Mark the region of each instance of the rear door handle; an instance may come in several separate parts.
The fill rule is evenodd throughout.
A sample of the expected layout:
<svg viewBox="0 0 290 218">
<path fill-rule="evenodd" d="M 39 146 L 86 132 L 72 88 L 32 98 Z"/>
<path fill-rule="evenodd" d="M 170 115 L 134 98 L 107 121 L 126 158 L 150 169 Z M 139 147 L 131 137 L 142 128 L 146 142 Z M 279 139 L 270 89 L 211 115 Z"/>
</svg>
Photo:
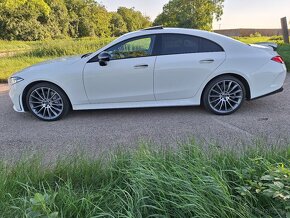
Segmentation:
<svg viewBox="0 0 290 218">
<path fill-rule="evenodd" d="M 150 66 L 147 64 L 143 64 L 139 65 L 135 65 L 134 67 L 135 69 L 146 68 Z"/>
<path fill-rule="evenodd" d="M 200 60 L 200 63 L 211 63 L 215 61 L 214 59 L 203 59 L 205 60 Z"/>
</svg>

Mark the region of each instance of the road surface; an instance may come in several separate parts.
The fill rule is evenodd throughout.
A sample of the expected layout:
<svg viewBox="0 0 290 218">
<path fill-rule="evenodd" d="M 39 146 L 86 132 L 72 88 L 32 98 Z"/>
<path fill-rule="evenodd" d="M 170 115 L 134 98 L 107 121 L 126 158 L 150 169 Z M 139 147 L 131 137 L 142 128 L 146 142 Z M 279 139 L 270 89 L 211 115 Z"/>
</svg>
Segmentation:
<svg viewBox="0 0 290 218">
<path fill-rule="evenodd" d="M 218 116 L 210 114 L 201 107 L 185 107 L 111 110 L 81 111 L 72 112 L 63 120 L 55 122 L 41 122 L 28 113 L 14 113 L 7 91 L 0 91 L 0 158 L 11 160 L 37 153 L 43 154 L 47 160 L 52 160 L 59 156 L 72 154 L 80 150 L 95 155 L 121 147 L 134 148 L 143 142 L 150 142 L 155 145 L 164 147 L 173 146 L 179 146 L 179 142 L 186 142 L 194 138 L 205 145 L 217 144 L 223 147 L 236 149 L 242 146 L 251 144 L 257 140 L 282 144 L 287 143 L 290 136 L 290 76 L 288 76 L 284 88 L 284 92 L 250 102 L 246 102 L 240 110 L 231 116 Z"/>
</svg>

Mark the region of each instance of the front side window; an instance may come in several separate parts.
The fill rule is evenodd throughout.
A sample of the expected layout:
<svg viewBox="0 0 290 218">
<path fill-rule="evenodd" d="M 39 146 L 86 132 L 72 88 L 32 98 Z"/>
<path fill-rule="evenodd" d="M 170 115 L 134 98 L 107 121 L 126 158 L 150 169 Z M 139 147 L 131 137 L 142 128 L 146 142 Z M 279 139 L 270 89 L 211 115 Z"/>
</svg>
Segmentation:
<svg viewBox="0 0 290 218">
<path fill-rule="evenodd" d="M 216 43 L 206 39 L 199 37 L 189 35 L 177 34 L 163 34 L 162 37 L 162 42 L 161 55 L 181 54 L 192 53 L 213 52 L 219 52 L 224 50 L 217 44 Z"/>
<path fill-rule="evenodd" d="M 150 56 L 152 53 L 154 38 L 154 36 L 149 36 L 147 37 L 139 38 L 124 42 L 118 44 L 106 50 L 108 52 L 111 54 L 113 60 L 120 59 L 129 58 L 133 58 Z"/>
</svg>

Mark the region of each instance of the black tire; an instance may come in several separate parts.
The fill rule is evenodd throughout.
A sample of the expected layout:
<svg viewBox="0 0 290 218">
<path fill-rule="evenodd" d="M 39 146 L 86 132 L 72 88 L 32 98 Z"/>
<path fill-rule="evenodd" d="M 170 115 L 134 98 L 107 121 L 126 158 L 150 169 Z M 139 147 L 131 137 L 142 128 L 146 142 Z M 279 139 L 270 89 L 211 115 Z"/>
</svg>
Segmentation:
<svg viewBox="0 0 290 218">
<path fill-rule="evenodd" d="M 208 84 L 204 90 L 202 98 L 202 102 L 204 106 L 208 111 L 217 115 L 229 115 L 237 111 L 241 107 L 245 100 L 246 94 L 246 90 L 244 84 L 240 80 L 235 77 L 227 75 L 223 75 L 225 76 L 220 76 L 214 79 Z"/>
<path fill-rule="evenodd" d="M 71 108 L 69 99 L 65 93 L 57 86 L 53 84 L 46 82 L 41 82 L 31 87 L 27 94 L 25 98 L 27 107 L 32 114 L 37 118 L 43 121 L 55 121 L 60 119 L 67 115 Z M 37 113 L 37 110 L 42 110 L 41 112 Z M 51 115 L 51 117 L 48 116 Z"/>
</svg>

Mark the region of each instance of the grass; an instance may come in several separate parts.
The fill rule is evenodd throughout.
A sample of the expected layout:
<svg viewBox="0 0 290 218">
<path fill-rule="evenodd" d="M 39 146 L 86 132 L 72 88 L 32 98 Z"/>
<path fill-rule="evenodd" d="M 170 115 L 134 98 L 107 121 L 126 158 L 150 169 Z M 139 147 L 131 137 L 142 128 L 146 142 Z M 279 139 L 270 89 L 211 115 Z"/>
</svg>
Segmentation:
<svg viewBox="0 0 290 218">
<path fill-rule="evenodd" d="M 210 218 L 219 217 L 229 218 L 244 217 L 289 217 L 290 207 L 290 160 L 290 147 L 284 150 L 272 149 L 252 149 L 242 154 L 238 155 L 229 151 L 225 152 L 218 149 L 210 149 L 206 153 L 193 143 L 183 146 L 177 151 L 168 150 L 164 151 L 157 151 L 144 146 L 134 152 L 118 152 L 103 158 L 95 159 L 86 158 L 85 155 L 60 160 L 54 165 L 44 168 L 41 163 L 41 158 L 35 158 L 10 165 L 2 163 L 0 170 L 0 213 L 2 217 L 142 217 L 206 217 Z"/>
<path fill-rule="evenodd" d="M 0 53 L 5 52 L 21 50 L 27 50 L 32 49 L 36 47 L 42 43 L 38 41 L 35 42 L 31 41 L 12 41 L 0 40 Z"/>
<path fill-rule="evenodd" d="M 33 42 L 13 41 L 0 41 L 0 53 L 5 52 L 21 50 L 21 51 L 26 50 L 27 52 L 23 53 L 10 57 L 0 57 L 0 81 L 6 81 L 9 76 L 18 71 L 24 68 L 42 61 L 68 55 L 82 54 L 95 51 L 102 47 L 113 40 L 115 38 L 84 38 L 80 39 L 62 39 L 50 41 L 37 41 Z M 284 45 L 281 36 L 274 36 L 272 37 L 236 37 L 236 39 L 246 43 L 264 42 L 267 41 L 274 42 L 279 44 L 278 52 L 284 59 L 286 63 L 288 69 L 290 69 L 290 45 Z"/>
<path fill-rule="evenodd" d="M 19 56 L 3 58 L 0 58 L 0 70 L 1 68 L 0 77 L 0 81 L 2 80 L 6 80 L 11 74 L 34 64 L 50 59 L 55 58 L 53 57 L 48 57 L 50 56 L 44 57 L 29 56 L 23 55 L 19 55 Z"/>
<path fill-rule="evenodd" d="M 245 43 L 250 44 L 261 42 L 271 42 L 276 43 L 280 45 L 284 44 L 283 43 L 283 39 L 282 36 L 274 36 L 270 37 L 264 36 L 260 36 L 262 37 L 232 37 L 234 38 Z"/>
<path fill-rule="evenodd" d="M 289 72 L 290 68 L 290 45 L 283 44 L 285 45 L 280 45 L 282 46 L 278 47 L 278 52 L 283 58 L 286 64 L 286 66 Z"/>
</svg>

